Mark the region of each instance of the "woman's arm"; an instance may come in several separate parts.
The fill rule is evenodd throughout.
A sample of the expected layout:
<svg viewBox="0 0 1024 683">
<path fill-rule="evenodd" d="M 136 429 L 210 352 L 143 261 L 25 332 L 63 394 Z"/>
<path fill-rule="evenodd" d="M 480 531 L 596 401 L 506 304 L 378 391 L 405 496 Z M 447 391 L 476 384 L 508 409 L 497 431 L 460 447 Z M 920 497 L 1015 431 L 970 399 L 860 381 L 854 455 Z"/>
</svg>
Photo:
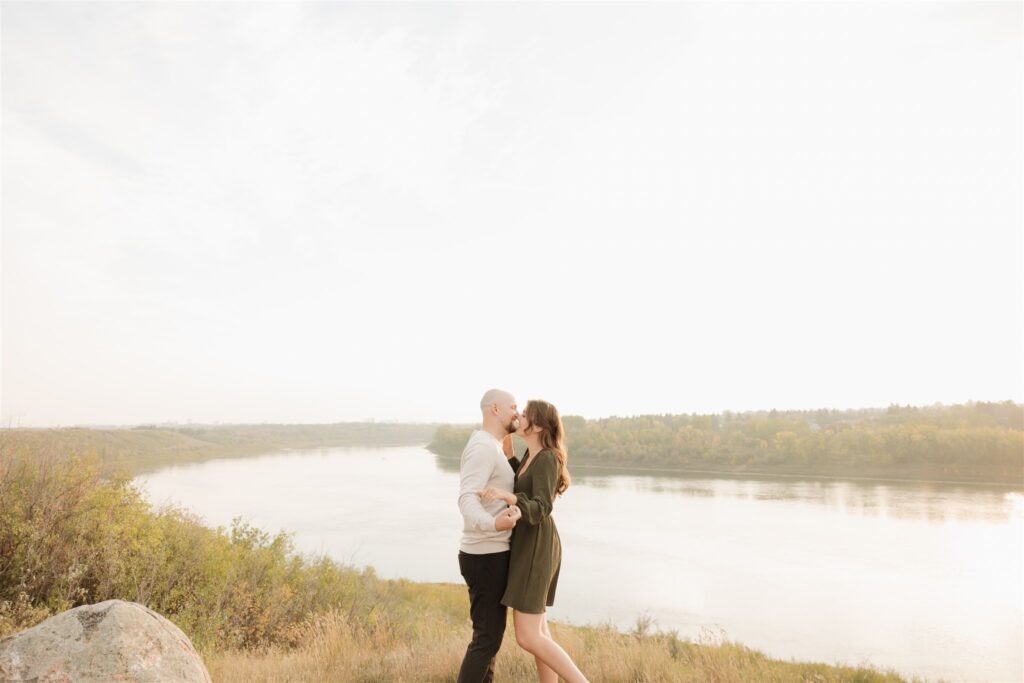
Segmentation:
<svg viewBox="0 0 1024 683">
<path fill-rule="evenodd" d="M 542 520 L 551 515 L 560 469 L 557 457 L 553 452 L 547 451 L 536 456 L 534 462 L 530 465 L 530 469 L 533 473 L 533 490 L 531 496 L 524 493 L 516 493 L 516 503 L 522 513 L 522 520 L 531 525 L 539 525 Z"/>
<path fill-rule="evenodd" d="M 516 505 L 517 500 L 515 494 L 493 487 L 487 487 L 487 488 L 476 492 L 484 504 L 495 500 L 501 500 L 510 506 Z"/>
</svg>

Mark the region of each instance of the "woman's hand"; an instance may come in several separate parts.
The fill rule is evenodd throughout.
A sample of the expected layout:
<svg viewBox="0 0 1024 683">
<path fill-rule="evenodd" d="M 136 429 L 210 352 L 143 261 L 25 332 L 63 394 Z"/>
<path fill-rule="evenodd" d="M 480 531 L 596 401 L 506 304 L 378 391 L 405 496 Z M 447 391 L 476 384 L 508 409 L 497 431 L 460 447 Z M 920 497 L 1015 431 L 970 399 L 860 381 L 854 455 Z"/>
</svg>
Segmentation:
<svg viewBox="0 0 1024 683">
<path fill-rule="evenodd" d="M 507 434 L 502 441 L 502 446 L 503 452 L 506 458 L 510 459 L 514 457 L 513 444 L 513 434 Z"/>
<path fill-rule="evenodd" d="M 477 494 L 481 497 L 481 501 L 485 503 L 497 500 L 501 500 L 511 506 L 516 504 L 517 500 L 514 494 L 493 487 L 489 487 L 482 491 L 478 491 Z"/>
</svg>

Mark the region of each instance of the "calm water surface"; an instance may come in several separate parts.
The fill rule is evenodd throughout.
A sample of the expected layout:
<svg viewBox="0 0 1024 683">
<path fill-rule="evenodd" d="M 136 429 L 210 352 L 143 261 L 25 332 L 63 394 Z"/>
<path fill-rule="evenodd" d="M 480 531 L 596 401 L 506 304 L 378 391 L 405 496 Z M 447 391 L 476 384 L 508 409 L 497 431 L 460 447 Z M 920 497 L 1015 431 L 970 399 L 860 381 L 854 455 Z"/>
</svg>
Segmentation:
<svg viewBox="0 0 1024 683">
<path fill-rule="evenodd" d="M 696 640 L 714 633 L 778 657 L 894 668 L 903 675 L 973 681 L 1024 681 L 1024 497 L 1020 492 L 969 486 L 662 476 L 580 469 L 574 468 L 574 485 L 556 502 L 554 516 L 563 541 L 563 564 L 552 618 L 577 624 L 611 622 L 624 630 L 634 627 L 639 616 L 654 618 L 655 626 Z M 461 521 L 457 506 L 457 462 L 440 460 L 420 447 L 314 449 L 172 467 L 137 478 L 154 504 L 178 503 L 203 516 L 210 526 L 228 526 L 236 515 L 268 531 L 289 530 L 299 551 L 326 554 L 346 563 L 373 566 L 381 577 L 461 583 L 457 561 Z"/>
</svg>

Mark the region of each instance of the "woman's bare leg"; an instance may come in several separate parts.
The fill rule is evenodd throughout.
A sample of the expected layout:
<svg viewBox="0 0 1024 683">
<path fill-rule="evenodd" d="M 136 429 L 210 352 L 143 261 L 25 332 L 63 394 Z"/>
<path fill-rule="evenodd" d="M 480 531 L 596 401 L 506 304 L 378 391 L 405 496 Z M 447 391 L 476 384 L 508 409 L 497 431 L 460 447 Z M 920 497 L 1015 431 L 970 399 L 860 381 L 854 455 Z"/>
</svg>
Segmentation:
<svg viewBox="0 0 1024 683">
<path fill-rule="evenodd" d="M 568 683 L 588 683 L 586 678 L 568 655 L 544 630 L 544 614 L 529 614 L 513 609 L 513 618 L 517 642 L 524 649 L 533 655 L 538 664 L 538 676 L 546 675 L 546 671 L 541 669 L 541 664 Z M 547 680 L 542 679 L 543 683 L 548 683 Z"/>
<path fill-rule="evenodd" d="M 543 662 L 539 657 L 535 656 L 535 660 L 538 672 L 538 677 L 539 683 L 558 683 L 558 677 L 557 673 Z M 541 632 L 548 638 L 553 640 L 549 631 L 546 619 L 546 614 L 541 614 Z"/>
</svg>

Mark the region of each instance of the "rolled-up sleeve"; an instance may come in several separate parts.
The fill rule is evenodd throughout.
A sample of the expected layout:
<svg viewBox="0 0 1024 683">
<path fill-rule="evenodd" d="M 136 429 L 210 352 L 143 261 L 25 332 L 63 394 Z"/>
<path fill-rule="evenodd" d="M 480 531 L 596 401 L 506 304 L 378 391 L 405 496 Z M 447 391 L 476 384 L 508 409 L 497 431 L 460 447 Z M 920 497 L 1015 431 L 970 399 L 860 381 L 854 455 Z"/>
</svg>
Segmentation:
<svg viewBox="0 0 1024 683">
<path fill-rule="evenodd" d="M 472 444 L 463 455 L 460 470 L 460 490 L 458 504 L 465 523 L 465 528 L 480 531 L 495 531 L 495 519 L 484 507 L 477 492 L 486 488 L 492 474 L 495 454 L 493 449 L 488 449 L 484 444 Z"/>
</svg>

